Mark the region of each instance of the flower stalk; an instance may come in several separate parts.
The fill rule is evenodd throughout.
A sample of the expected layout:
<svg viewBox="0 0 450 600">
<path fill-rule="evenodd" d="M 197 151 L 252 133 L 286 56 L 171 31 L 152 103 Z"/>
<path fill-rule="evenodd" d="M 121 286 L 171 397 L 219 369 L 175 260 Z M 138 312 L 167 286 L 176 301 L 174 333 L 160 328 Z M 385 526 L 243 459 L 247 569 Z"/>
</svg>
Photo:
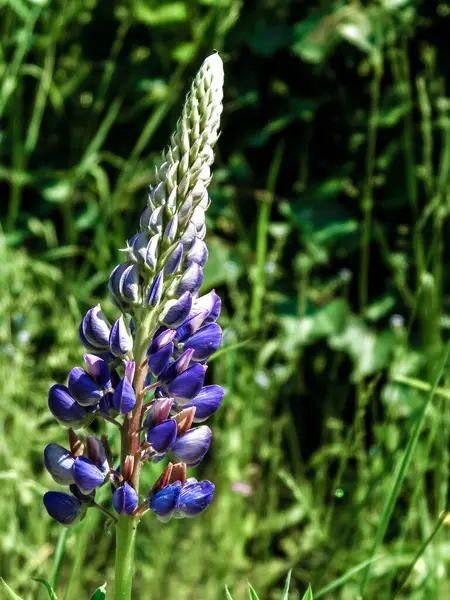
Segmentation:
<svg viewBox="0 0 450 600">
<path fill-rule="evenodd" d="M 125 261 L 113 269 L 108 284 L 111 301 L 121 314 L 111 325 L 98 304 L 87 312 L 79 327 L 79 337 L 87 352 L 84 356 L 84 368 L 77 366 L 70 371 L 67 385 L 56 384 L 49 391 L 49 409 L 62 425 L 69 428 L 69 448 L 50 443 L 44 451 L 45 466 L 57 484 L 69 486 L 70 493 L 53 491 L 45 493 L 44 504 L 50 516 L 67 527 L 84 518 L 88 508 L 95 507 L 116 523 L 116 542 L 114 600 L 131 600 L 136 533 L 139 521 L 149 511 L 165 523 L 172 518 L 195 517 L 208 507 L 214 497 L 214 484 L 187 476 L 186 470 L 199 464 L 209 449 L 212 433 L 204 423 L 220 406 L 225 391 L 218 385 L 205 385 L 206 362 L 221 344 L 222 332 L 217 322 L 222 303 L 214 290 L 199 296 L 208 250 L 203 240 L 206 232 L 205 213 L 210 203 L 207 188 L 211 179 L 210 168 L 214 157 L 213 148 L 218 137 L 222 102 L 223 68 L 218 53 L 206 59 L 193 82 L 176 129 L 165 152 L 139 223 L 139 231 L 125 244 Z M 95 418 L 112 423 L 120 430 L 119 463 L 115 462 L 112 444 L 105 434 L 100 439 L 88 434 L 82 437 L 75 431 L 88 428 Z M 150 490 L 140 491 L 140 473 L 146 461 L 159 462 L 166 458 L 170 460 Z M 118 516 L 114 517 L 107 507 L 97 504 L 95 498 L 97 489 L 104 485 L 112 489 L 111 504 Z"/>
</svg>

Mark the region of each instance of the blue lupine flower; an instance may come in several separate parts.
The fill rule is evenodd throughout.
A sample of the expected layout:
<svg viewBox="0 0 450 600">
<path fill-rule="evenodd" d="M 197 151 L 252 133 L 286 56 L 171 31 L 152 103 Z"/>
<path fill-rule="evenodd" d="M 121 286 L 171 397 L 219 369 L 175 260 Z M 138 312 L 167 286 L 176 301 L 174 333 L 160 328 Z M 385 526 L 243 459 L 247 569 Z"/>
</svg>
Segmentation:
<svg viewBox="0 0 450 600">
<path fill-rule="evenodd" d="M 48 396 L 48 405 L 50 410 L 60 424 L 69 427 L 79 428 L 89 424 L 94 417 L 72 397 L 67 387 L 60 384 L 55 384 L 50 388 Z"/>
<path fill-rule="evenodd" d="M 180 498 L 182 485 L 178 480 L 174 484 L 166 486 L 165 488 L 161 490 L 151 497 L 149 504 L 150 510 L 156 513 L 158 519 L 163 522 L 168 522 L 173 515 L 177 507 L 179 498 Z"/>
<path fill-rule="evenodd" d="M 198 482 L 194 477 L 187 479 L 182 489 L 178 502 L 176 511 L 174 517 L 179 518 L 186 517 L 191 518 L 199 515 L 210 505 L 213 499 L 215 487 L 210 481 L 206 480 Z"/>
<path fill-rule="evenodd" d="M 111 327 L 101 310 L 100 304 L 97 305 L 89 310 L 88 310 L 79 327 L 79 335 L 81 343 L 91 352 L 103 352 L 109 349 L 109 336 Z"/>
<path fill-rule="evenodd" d="M 217 411 L 220 406 L 224 395 L 224 391 L 222 387 L 218 385 L 212 385 L 203 387 L 197 396 L 190 402 L 182 407 L 187 408 L 195 407 L 196 410 L 194 418 L 194 422 L 199 423 L 204 421 Z"/>
<path fill-rule="evenodd" d="M 129 515 L 132 514 L 138 503 L 138 496 L 136 492 L 132 486 L 125 481 L 123 484 L 114 491 L 112 498 L 112 503 L 114 508 L 118 514 L 125 514 Z"/>
<path fill-rule="evenodd" d="M 134 409 L 136 402 L 136 397 L 135 392 L 127 377 L 124 377 L 120 382 L 116 388 L 113 395 L 112 402 L 113 406 L 122 416 L 128 413 Z"/>
<path fill-rule="evenodd" d="M 66 493 L 54 491 L 44 493 L 43 501 L 46 509 L 49 515 L 61 524 L 65 526 L 70 526 L 77 522 L 82 516 L 84 512 L 82 503 L 78 499 L 71 495 Z"/>
<path fill-rule="evenodd" d="M 110 352 L 116 357 L 121 358 L 125 358 L 132 349 L 133 347 L 133 342 L 127 331 L 124 320 L 123 315 L 115 321 L 111 329 L 109 341 Z"/>
<path fill-rule="evenodd" d="M 107 479 L 112 481 L 113 507 L 121 515 L 143 514 L 144 506 L 138 506 L 138 494 L 129 481 L 146 460 L 160 461 L 168 454 L 182 463 L 168 465 L 152 489 L 148 507 L 162 520 L 200 514 L 211 502 L 215 488 L 209 481 L 199 482 L 193 478 L 186 480 L 186 465 L 194 466 L 202 460 L 211 443 L 211 431 L 206 425 L 191 430 L 193 421 L 202 422 L 217 410 L 223 398 L 223 390 L 218 386 L 203 387 L 207 360 L 221 344 L 221 329 L 215 322 L 220 314 L 221 302 L 215 291 L 197 298 L 209 252 L 203 240 L 206 229 L 205 214 L 210 202 L 207 191 L 221 111 L 223 73 L 221 59 L 215 54 L 206 61 L 195 80 L 176 131 L 157 171 L 155 186 L 150 189 L 148 204 L 141 216 L 140 231 L 127 242 L 124 261 L 112 271 L 108 284 L 111 301 L 123 313 L 111 326 L 98 305 L 88 311 L 80 324 L 79 337 L 89 353 L 84 356 L 86 370 L 76 367 L 69 373 L 68 386 L 54 385 L 49 392 L 49 407 L 59 422 L 69 427 L 70 451 L 56 444 L 49 444 L 44 452 L 45 467 L 58 483 L 69 485 L 71 495 L 50 491 L 43 500 L 50 515 L 67 526 L 82 518 L 88 506 L 100 507 L 94 501 L 96 491 Z M 115 473 L 108 438 L 86 435 L 83 442 L 71 428 L 88 425 L 95 416 L 104 417 L 122 430 L 121 464 Z M 123 318 L 126 312 L 130 315 L 130 331 Z M 148 403 L 148 393 L 154 389 L 154 399 Z M 146 431 L 146 441 L 142 444 L 141 431 Z"/>
<path fill-rule="evenodd" d="M 203 386 L 206 371 L 206 367 L 201 364 L 197 363 L 187 368 L 183 373 L 182 373 L 168 384 L 168 394 L 175 399 L 178 403 L 182 405 L 193 400 L 198 394 Z"/>
<path fill-rule="evenodd" d="M 170 453 L 179 461 L 185 463 L 189 466 L 197 466 L 202 460 L 209 448 L 211 441 L 212 433 L 209 427 L 205 425 L 200 426 L 189 430 L 185 433 L 178 437 L 170 449 Z"/>
<path fill-rule="evenodd" d="M 72 470 L 74 459 L 71 453 L 60 445 L 52 443 L 52 444 L 47 445 L 44 451 L 44 465 L 56 483 L 63 485 L 69 485 L 74 482 Z"/>
<path fill-rule="evenodd" d="M 100 401 L 103 395 L 103 390 L 85 370 L 79 367 L 75 367 L 70 371 L 68 379 L 68 388 L 70 393 L 81 406 L 90 406 Z"/>
<path fill-rule="evenodd" d="M 159 454 L 165 453 L 173 444 L 175 442 L 177 435 L 177 423 L 172 419 L 164 421 L 148 431 L 147 436 L 147 440 Z"/>
<path fill-rule="evenodd" d="M 73 477 L 76 484 L 83 494 L 88 494 L 98 487 L 103 484 L 106 475 L 105 471 L 101 469 L 91 460 L 85 457 L 79 457 L 75 459 L 73 466 Z"/>
</svg>

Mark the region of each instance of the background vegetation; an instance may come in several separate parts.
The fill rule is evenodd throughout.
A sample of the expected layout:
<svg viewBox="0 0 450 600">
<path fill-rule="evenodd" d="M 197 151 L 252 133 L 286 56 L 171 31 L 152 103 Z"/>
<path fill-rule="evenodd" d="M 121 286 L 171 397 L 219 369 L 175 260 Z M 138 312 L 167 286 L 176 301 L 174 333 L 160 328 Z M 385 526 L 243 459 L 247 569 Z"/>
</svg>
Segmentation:
<svg viewBox="0 0 450 600">
<path fill-rule="evenodd" d="M 42 450 L 49 441 L 64 441 L 61 430 L 46 411 L 47 389 L 81 359 L 76 327 L 87 308 L 100 301 L 109 317 L 115 314 L 106 294 L 107 278 L 144 205 L 153 168 L 177 118 L 189 82 L 204 57 L 216 48 L 225 59 L 226 79 L 223 131 L 218 146 L 208 219 L 210 256 L 204 288 L 215 286 L 224 299 L 225 346 L 212 363 L 213 379 L 227 388 L 223 408 L 214 419 L 214 439 L 209 458 L 198 471 L 216 482 L 216 502 L 202 518 L 162 524 L 147 517 L 138 538 L 135 598 L 188 600 L 225 598 L 225 583 L 236 600 L 246 598 L 249 579 L 263 599 L 279 598 L 286 574 L 292 567 L 291 600 L 300 598 L 310 582 L 316 599 L 440 599 L 449 598 L 449 541 L 450 397 L 445 345 L 450 325 L 448 261 L 450 149 L 449 61 L 450 3 L 416 0 L 320 1 L 270 0 L 0 0 L 1 37 L 0 44 L 0 574 L 26 600 L 44 597 L 31 577 L 52 576 L 61 599 L 83 599 L 112 575 L 114 538 L 95 513 L 66 533 L 46 516 L 40 496 L 52 483 L 43 467 Z M 149 486 L 160 467 L 147 471 Z"/>
</svg>

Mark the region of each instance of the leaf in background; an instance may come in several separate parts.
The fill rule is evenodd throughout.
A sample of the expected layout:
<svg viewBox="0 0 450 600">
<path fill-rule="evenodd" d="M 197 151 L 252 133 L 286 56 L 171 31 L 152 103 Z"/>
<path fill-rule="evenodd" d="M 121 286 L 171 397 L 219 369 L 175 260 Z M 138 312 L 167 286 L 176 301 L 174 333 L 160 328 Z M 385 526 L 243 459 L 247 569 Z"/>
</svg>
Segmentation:
<svg viewBox="0 0 450 600">
<path fill-rule="evenodd" d="M 347 321 L 345 329 L 339 334 L 329 339 L 329 343 L 331 348 L 345 352 L 352 360 L 353 364 L 353 370 L 352 377 L 355 382 L 359 381 L 365 377 L 373 374 L 380 370 L 387 368 L 391 362 L 395 346 L 395 341 L 393 332 L 389 330 L 385 330 L 379 334 L 367 326 L 360 317 L 352 316 Z"/>
<path fill-rule="evenodd" d="M 260 600 L 256 592 L 250 583 L 248 583 L 249 599 L 250 600 Z"/>
<path fill-rule="evenodd" d="M 395 299 L 392 295 L 388 294 L 376 300 L 365 307 L 364 311 L 364 315 L 367 320 L 372 321 L 376 321 L 385 316 L 395 307 Z"/>
<path fill-rule="evenodd" d="M 181 23 L 185 22 L 187 18 L 187 10 L 185 2 L 170 2 L 163 4 L 152 2 L 148 0 L 138 0 L 135 5 L 134 10 L 136 19 L 147 25 L 158 26 Z"/>
<path fill-rule="evenodd" d="M 57 600 L 57 596 L 49 582 L 43 578 L 33 578 L 33 580 L 38 582 L 44 585 L 49 595 L 50 600 Z"/>
<path fill-rule="evenodd" d="M 41 192 L 43 196 L 48 202 L 55 203 L 62 203 L 67 201 L 71 196 L 73 189 L 72 183 L 67 180 L 61 180 L 47 185 L 42 188 Z"/>
<path fill-rule="evenodd" d="M 90 599 L 91 600 L 105 600 L 106 596 L 106 583 L 100 587 L 96 589 Z"/>
<path fill-rule="evenodd" d="M 338 40 L 336 26 L 339 22 L 339 18 L 334 11 L 326 10 L 328 11 L 321 11 L 310 17 L 298 23 L 294 27 L 294 43 L 291 50 L 306 62 L 318 64 L 324 61 L 328 54 L 334 47 Z"/>
<path fill-rule="evenodd" d="M 11 600 L 23 600 L 21 597 L 14 593 L 12 589 L 7 585 L 3 578 L 0 578 L 0 582 L 2 585 L 5 591 L 8 596 L 7 597 Z"/>
<path fill-rule="evenodd" d="M 303 600 L 314 600 L 312 591 L 311 586 L 309 586 L 302 599 Z"/>
<path fill-rule="evenodd" d="M 300 344 L 310 344 L 320 339 L 338 335 L 342 331 L 345 326 L 349 310 L 347 302 L 343 299 L 337 299 L 320 308 L 313 308 L 311 313 L 300 319 L 293 317 L 282 317 L 281 322 L 285 335 L 285 348 L 288 353 L 290 348 L 295 347 Z"/>
<path fill-rule="evenodd" d="M 281 599 L 282 600 L 288 600 L 289 594 L 290 583 L 292 571 L 292 568 L 288 573 L 285 584 Z"/>
</svg>

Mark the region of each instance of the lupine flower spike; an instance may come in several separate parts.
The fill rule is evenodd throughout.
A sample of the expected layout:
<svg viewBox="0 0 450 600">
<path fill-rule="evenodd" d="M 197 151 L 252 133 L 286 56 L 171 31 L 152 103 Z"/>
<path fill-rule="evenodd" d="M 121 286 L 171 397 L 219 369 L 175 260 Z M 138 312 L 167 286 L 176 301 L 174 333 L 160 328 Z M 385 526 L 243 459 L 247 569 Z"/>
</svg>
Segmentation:
<svg viewBox="0 0 450 600">
<path fill-rule="evenodd" d="M 111 301 L 119 311 L 109 322 L 99 304 L 87 311 L 79 327 L 80 341 L 86 350 L 83 366 L 75 366 L 69 373 L 67 383 L 54 385 L 49 392 L 48 407 L 58 422 L 69 429 L 68 445 L 49 444 L 44 451 L 45 467 L 56 483 L 66 487 L 66 491 L 53 491 L 45 493 L 44 504 L 50 516 L 66 527 L 83 519 L 88 507 L 100 508 L 115 523 L 117 528 L 115 598 L 130 599 L 129 560 L 133 550 L 135 527 L 145 512 L 155 513 L 160 521 L 200 515 L 210 504 L 214 494 L 214 484 L 186 476 L 186 468 L 198 465 L 209 449 L 213 432 L 204 423 L 220 406 L 225 391 L 218 385 L 205 385 L 206 363 L 221 344 L 222 333 L 217 321 L 221 307 L 220 297 L 213 291 L 200 295 L 208 252 L 204 240 L 206 229 L 205 212 L 209 205 L 208 188 L 222 109 L 223 66 L 220 56 L 216 52 L 205 60 L 193 82 L 176 128 L 162 157 L 136 232 L 123 247 L 124 260 L 112 270 L 108 285 Z M 120 431 L 120 461 L 115 462 L 108 437 L 78 436 L 75 430 L 89 427 L 95 418 L 114 424 Z M 158 462 L 171 459 L 150 490 L 140 490 L 140 473 L 146 462 Z M 110 506 L 116 515 L 95 502 L 96 491 L 105 484 L 111 488 Z"/>
</svg>

